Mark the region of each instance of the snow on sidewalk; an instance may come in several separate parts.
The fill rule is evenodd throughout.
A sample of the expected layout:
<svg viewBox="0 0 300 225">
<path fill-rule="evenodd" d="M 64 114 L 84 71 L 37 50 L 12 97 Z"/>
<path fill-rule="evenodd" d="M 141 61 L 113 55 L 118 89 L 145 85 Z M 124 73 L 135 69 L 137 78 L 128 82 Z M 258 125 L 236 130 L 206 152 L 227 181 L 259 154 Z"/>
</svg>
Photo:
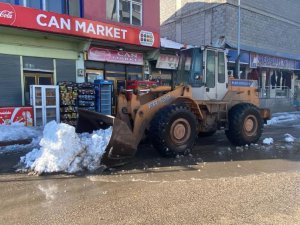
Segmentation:
<svg viewBox="0 0 300 225">
<path fill-rule="evenodd" d="M 39 174 L 44 173 L 62 172 L 73 173 L 84 170 L 94 171 L 101 166 L 101 159 L 110 140 L 112 132 L 112 128 L 95 131 L 91 134 L 86 133 L 78 135 L 75 131 L 75 128 L 66 124 L 57 124 L 54 120 L 45 126 L 43 133 L 43 137 L 40 142 L 40 149 L 34 149 L 23 157 L 21 157 L 21 163 L 24 167 L 21 171 L 33 171 Z"/>
<path fill-rule="evenodd" d="M 5 125 L 0 125 L 0 142 L 4 142 L 21 140 L 37 138 L 37 137 L 41 136 L 42 132 L 42 130 L 41 128 L 33 127 L 27 127 L 20 123 L 21 124 Z"/>
<path fill-rule="evenodd" d="M 267 125 L 273 125 L 281 123 L 288 122 L 300 119 L 300 113 L 298 112 L 286 112 L 282 113 L 277 113 L 273 114 L 271 119 L 267 121 Z"/>
</svg>

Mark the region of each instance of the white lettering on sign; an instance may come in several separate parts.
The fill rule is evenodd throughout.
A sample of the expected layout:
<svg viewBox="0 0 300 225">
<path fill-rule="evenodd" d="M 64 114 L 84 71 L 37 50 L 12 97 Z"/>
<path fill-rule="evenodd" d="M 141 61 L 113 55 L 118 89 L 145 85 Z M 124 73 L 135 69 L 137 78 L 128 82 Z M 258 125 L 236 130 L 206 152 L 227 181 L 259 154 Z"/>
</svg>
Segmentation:
<svg viewBox="0 0 300 225">
<path fill-rule="evenodd" d="M 12 114 L 12 113 L 8 111 L 3 111 L 5 112 L 0 112 L 0 115 L 8 115 Z"/>
<path fill-rule="evenodd" d="M 111 38 L 120 39 L 126 39 L 127 30 L 125 29 L 116 28 L 107 26 L 99 25 L 95 25 L 92 23 L 81 22 L 77 20 L 75 22 L 75 28 L 76 32 L 80 32 L 97 35 Z"/>
<path fill-rule="evenodd" d="M 48 15 L 43 14 L 39 14 L 36 18 L 37 23 L 41 26 L 45 27 L 49 27 L 50 28 L 54 27 L 58 29 L 65 30 L 63 29 L 70 30 L 71 30 L 71 20 L 69 19 L 59 18 L 59 21 L 55 16 L 51 16 L 49 20 L 47 16 Z"/>
<path fill-rule="evenodd" d="M 80 22 L 76 20 L 75 23 L 75 29 L 77 32 L 81 30 L 82 32 L 86 33 L 86 22 Z"/>
<path fill-rule="evenodd" d="M 48 25 L 46 24 L 48 23 L 42 22 L 42 18 L 45 18 L 43 19 L 47 18 L 47 16 L 43 14 L 39 14 L 36 18 L 36 20 L 39 25 L 44 27 Z"/>
<path fill-rule="evenodd" d="M 7 10 L 3 10 L 1 11 L 0 12 L 0 17 L 4 18 L 11 19 L 13 18 L 14 12 L 12 11 Z"/>
<path fill-rule="evenodd" d="M 171 95 L 165 95 L 167 96 L 162 96 L 162 97 L 154 101 L 149 103 L 148 106 L 149 109 L 151 109 L 155 107 L 161 103 L 162 104 L 170 102 L 172 98 Z"/>
</svg>

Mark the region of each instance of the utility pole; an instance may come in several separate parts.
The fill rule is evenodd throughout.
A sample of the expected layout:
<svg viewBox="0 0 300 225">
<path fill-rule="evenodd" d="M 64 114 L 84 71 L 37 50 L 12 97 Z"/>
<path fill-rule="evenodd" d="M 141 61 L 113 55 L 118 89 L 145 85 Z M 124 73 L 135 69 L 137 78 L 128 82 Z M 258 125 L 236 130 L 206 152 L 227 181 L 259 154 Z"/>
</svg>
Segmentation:
<svg viewBox="0 0 300 225">
<path fill-rule="evenodd" d="M 237 54 L 236 65 L 236 70 L 235 75 L 236 73 L 236 78 L 240 79 L 240 41 L 241 37 L 240 39 L 241 33 L 241 9 L 240 0 L 238 0 L 238 17 L 237 26 L 238 24 L 237 29 L 237 52 L 238 50 Z"/>
</svg>

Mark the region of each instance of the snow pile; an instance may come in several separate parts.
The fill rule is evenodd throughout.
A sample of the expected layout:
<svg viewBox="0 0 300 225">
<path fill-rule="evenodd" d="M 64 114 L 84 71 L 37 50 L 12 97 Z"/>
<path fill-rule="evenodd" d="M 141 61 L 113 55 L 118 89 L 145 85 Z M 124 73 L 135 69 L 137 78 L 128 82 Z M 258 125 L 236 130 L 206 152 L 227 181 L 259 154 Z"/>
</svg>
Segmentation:
<svg viewBox="0 0 300 225">
<path fill-rule="evenodd" d="M 293 137 L 293 136 L 289 134 L 285 134 L 284 137 L 285 142 L 290 143 L 296 142 L 295 141 L 295 137 Z"/>
<path fill-rule="evenodd" d="M 298 113 L 277 113 L 273 115 L 272 119 L 267 121 L 267 124 L 270 125 L 278 124 L 280 123 L 293 121 L 299 119 L 300 119 L 300 114 Z"/>
<path fill-rule="evenodd" d="M 263 144 L 268 145 L 270 145 L 274 143 L 274 142 L 273 138 L 266 138 L 263 140 Z"/>
<path fill-rule="evenodd" d="M 101 158 L 110 139 L 112 131 L 112 129 L 100 130 L 96 131 L 91 134 L 87 134 L 87 133 L 79 135 L 75 133 L 75 128 L 66 124 L 57 124 L 54 120 L 45 126 L 42 139 L 40 142 L 40 149 L 35 149 L 22 158 L 21 156 L 21 163 L 24 165 L 25 169 L 34 171 L 40 174 L 41 173 L 64 172 L 73 173 L 84 170 L 94 171 L 100 167 Z"/>
<path fill-rule="evenodd" d="M 12 141 L 29 139 L 36 138 L 40 136 L 41 136 L 41 128 L 33 127 L 27 127 L 23 125 L 25 124 L 19 123 L 15 123 L 12 125 L 0 125 L 0 141 Z"/>
</svg>

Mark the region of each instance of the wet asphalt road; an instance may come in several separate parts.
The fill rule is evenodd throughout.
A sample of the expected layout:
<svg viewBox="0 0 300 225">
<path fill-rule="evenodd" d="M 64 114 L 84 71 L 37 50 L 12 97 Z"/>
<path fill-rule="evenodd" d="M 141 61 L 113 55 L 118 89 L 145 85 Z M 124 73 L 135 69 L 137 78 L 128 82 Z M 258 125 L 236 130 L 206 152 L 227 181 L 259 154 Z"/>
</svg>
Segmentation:
<svg viewBox="0 0 300 225">
<path fill-rule="evenodd" d="M 66 175 L 36 176 L 14 173 L 12 167 L 18 161 L 19 153 L 11 154 L 0 154 L 0 224 L 123 224 L 295 224 L 300 224 L 300 125 L 300 121 L 293 121 L 287 123 L 266 127 L 262 139 L 266 137 L 272 137 L 276 142 L 271 146 L 254 145 L 247 148 L 236 148 L 230 145 L 226 139 L 225 135 L 221 132 L 212 137 L 199 139 L 191 155 L 172 159 L 161 158 L 149 145 L 142 145 L 136 157 L 130 164 L 116 169 L 94 174 L 83 174 L 75 176 Z M 284 133 L 289 133 L 298 138 L 294 144 L 286 144 L 283 140 Z"/>
</svg>

